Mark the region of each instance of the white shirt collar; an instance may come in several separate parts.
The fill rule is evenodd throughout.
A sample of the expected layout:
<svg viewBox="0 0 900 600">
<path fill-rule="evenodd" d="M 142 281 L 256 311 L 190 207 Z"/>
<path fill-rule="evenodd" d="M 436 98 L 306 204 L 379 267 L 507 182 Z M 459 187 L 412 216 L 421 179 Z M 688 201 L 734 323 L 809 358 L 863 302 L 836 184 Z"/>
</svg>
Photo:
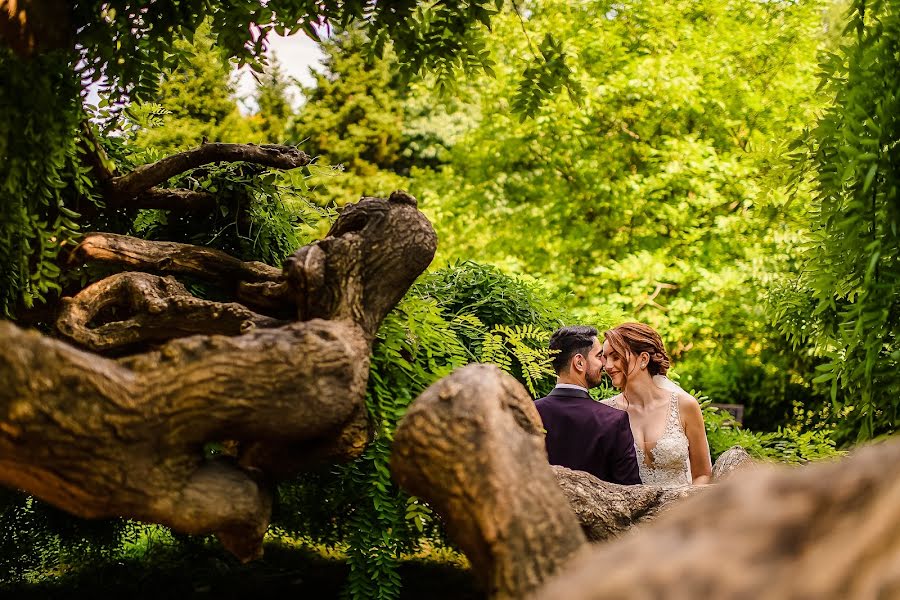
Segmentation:
<svg viewBox="0 0 900 600">
<path fill-rule="evenodd" d="M 555 387 L 557 388 L 574 389 L 581 390 L 588 393 L 588 389 L 582 386 L 575 384 L 557 383 Z"/>
</svg>

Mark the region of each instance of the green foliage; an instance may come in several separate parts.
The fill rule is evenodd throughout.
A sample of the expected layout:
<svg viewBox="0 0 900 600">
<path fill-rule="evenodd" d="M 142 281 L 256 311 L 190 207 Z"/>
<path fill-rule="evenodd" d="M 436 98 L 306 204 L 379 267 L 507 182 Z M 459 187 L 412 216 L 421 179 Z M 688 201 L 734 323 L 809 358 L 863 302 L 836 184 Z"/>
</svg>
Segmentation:
<svg viewBox="0 0 900 600">
<path fill-rule="evenodd" d="M 0 585 L 40 578 L 43 574 L 56 571 L 67 564 L 97 564 L 112 561 L 122 556 L 125 544 L 134 539 L 143 525 L 122 519 L 106 520 L 88 520 L 78 519 L 51 506 L 21 493 L 0 489 Z"/>
<path fill-rule="evenodd" d="M 320 30 L 344 29 L 358 23 L 372 42 L 371 53 L 380 55 L 388 48 L 392 48 L 405 75 L 433 73 L 442 89 L 451 86 L 455 74 L 490 69 L 492 62 L 485 42 L 492 18 L 503 6 L 503 0 L 469 0 L 465 2 L 420 3 L 414 0 L 376 3 L 368 1 L 270 0 L 266 2 L 227 2 L 203 0 L 160 0 L 138 10 L 124 0 L 78 0 L 72 3 L 70 28 L 81 51 L 81 71 L 84 77 L 96 81 L 103 79 L 115 98 L 129 97 L 133 100 L 146 101 L 154 95 L 161 72 L 176 68 L 186 55 L 178 40 L 192 38 L 205 21 L 209 22 L 224 56 L 231 57 L 261 73 L 264 68 L 266 36 L 271 32 L 288 35 L 303 31 L 316 40 Z"/>
<path fill-rule="evenodd" d="M 173 180 L 173 186 L 215 194 L 217 205 L 211 212 L 189 215 L 159 210 L 141 210 L 135 218 L 132 233 L 147 239 L 159 239 L 207 246 L 220 249 L 245 260 L 259 260 L 277 267 L 299 247 L 319 237 L 322 220 L 326 220 L 334 213 L 329 209 L 319 207 L 309 202 L 303 192 L 305 174 L 303 168 L 284 173 L 245 163 L 228 163 L 220 166 L 210 165 L 186 172 Z"/>
<path fill-rule="evenodd" d="M 470 261 L 460 261 L 426 275 L 415 284 L 413 293 L 437 301 L 444 314 L 451 318 L 460 340 L 474 359 L 496 364 L 519 379 L 535 397 L 541 396 L 551 387 L 555 378 L 546 349 L 550 334 L 567 320 L 568 310 L 537 283 L 520 277 L 511 277 L 493 266 Z M 611 321 L 601 318 L 602 322 L 598 327 L 609 325 Z"/>
<path fill-rule="evenodd" d="M 404 179 L 396 171 L 400 164 L 403 145 L 403 108 L 399 97 L 395 63 L 391 54 L 384 60 L 365 55 L 370 43 L 361 30 L 355 28 L 333 36 L 322 44 L 324 73 L 314 73 L 315 86 L 302 89 L 306 102 L 287 134 L 289 140 L 299 144 L 322 165 L 337 165 L 335 170 L 321 169 L 311 183 L 316 189 L 317 197 L 340 204 L 356 200 L 363 195 L 388 195 L 392 190 L 406 187 Z"/>
<path fill-rule="evenodd" d="M 414 170 L 411 186 L 432 218 L 441 240 L 438 261 L 476 256 L 510 273 L 528 273 L 566 301 L 583 321 L 602 308 L 648 323 L 660 330 L 692 386 L 712 390 L 716 402 L 745 401 L 756 426 L 773 429 L 787 420 L 793 398 L 815 396 L 810 379 L 815 360 L 800 360 L 769 324 L 763 301 L 774 275 L 794 268 L 793 252 L 808 192 L 802 189 L 793 197 L 779 188 L 786 139 L 811 121 L 823 99 L 815 91 L 815 54 L 823 35 L 820 2 L 748 3 L 737 10 L 712 0 L 700 2 L 649 2 L 609 5 L 544 2 L 534 5 L 524 27 L 536 40 L 548 34 L 564 42 L 573 76 L 584 92 L 557 95 L 522 123 L 510 106 L 520 82 L 516 62 L 533 51 L 515 14 L 496 16 L 491 25 L 496 78 L 473 78 L 465 90 L 477 122 L 455 140 L 439 170 Z"/>
<path fill-rule="evenodd" d="M 502 8 L 503 0 L 471 1 L 464 2 L 421 3 L 409 2 L 409 16 L 407 22 L 412 25 L 391 36 L 392 46 L 399 56 L 399 63 L 405 75 L 433 73 L 438 88 L 442 93 L 453 87 L 455 74 L 459 72 L 469 75 L 481 69 L 491 74 L 493 63 L 489 52 L 486 48 L 485 29 L 490 27 L 492 16 Z M 382 29 L 374 35 L 370 34 L 376 53 L 385 48 L 388 40 L 388 30 Z M 472 25 L 481 24 L 484 28 Z"/>
<path fill-rule="evenodd" d="M 821 86 L 834 98 L 806 139 L 800 139 L 799 160 L 809 160 L 814 168 L 814 200 L 810 208 L 810 233 L 804 242 L 799 278 L 777 287 L 771 298 L 774 323 L 795 344 L 822 358 L 815 382 L 829 389 L 834 412 L 842 414 L 837 429 L 842 442 L 865 440 L 897 431 L 900 402 L 900 207 L 900 167 L 897 163 L 897 149 L 900 144 L 900 56 L 897 45 L 900 38 L 900 6 L 895 2 L 851 2 L 841 47 L 823 57 Z"/>
<path fill-rule="evenodd" d="M 842 454 L 836 447 L 832 431 L 828 429 L 809 429 L 805 431 L 798 425 L 780 427 L 774 432 L 755 433 L 743 428 L 734 421 L 730 414 L 710 405 L 709 400 L 699 395 L 711 454 L 713 461 L 731 447 L 741 446 L 755 459 L 775 461 L 788 464 L 799 464 L 811 461 L 836 457 Z"/>
<path fill-rule="evenodd" d="M 510 327 L 503 325 L 496 325 L 485 336 L 481 346 L 480 362 L 496 364 L 505 371 L 514 373 L 512 358 L 516 359 L 521 367 L 517 370 L 521 378 L 533 397 L 538 397 L 537 386 L 544 378 L 555 378 L 556 374 L 552 367 L 552 358 L 546 350 L 551 332 L 539 329 L 531 325 Z"/>
<path fill-rule="evenodd" d="M 584 93 L 583 88 L 574 75 L 566 60 L 566 56 L 560 41 L 554 38 L 552 34 L 547 33 L 539 48 L 540 58 L 526 68 L 512 103 L 513 108 L 523 121 L 535 115 L 542 105 L 558 94 L 563 87 L 567 88 L 572 98 L 577 102 Z"/>
<path fill-rule="evenodd" d="M 257 94 L 257 101 L 258 107 L 257 116 L 261 122 L 259 128 L 263 139 L 270 143 L 280 143 L 284 141 L 286 128 L 293 113 L 287 94 L 290 83 L 285 75 L 279 62 L 273 59 L 263 73 L 255 77 L 258 85 Z"/>
<path fill-rule="evenodd" d="M 495 266 L 478 263 L 472 260 L 461 260 L 430 273 L 416 282 L 414 289 L 416 295 L 435 299 L 446 314 L 456 316 L 465 314 L 474 316 L 486 327 L 514 324 L 533 324 L 552 331 L 563 323 L 565 312 L 561 306 L 565 299 L 554 298 L 537 282 L 518 277 L 510 277 Z"/>
<path fill-rule="evenodd" d="M 205 123 L 215 123 L 221 121 L 236 109 L 236 104 L 232 98 L 234 90 L 232 85 L 230 66 L 215 49 L 215 39 L 208 25 L 204 24 L 195 33 L 192 40 L 177 40 L 173 45 L 185 57 L 177 67 L 163 77 L 159 86 L 157 102 L 168 107 L 175 117 L 188 118 Z"/>
<path fill-rule="evenodd" d="M 258 260 L 276 266 L 299 247 L 324 235 L 334 214 L 334 208 L 310 201 L 308 181 L 311 172 L 307 168 L 279 171 L 248 163 L 222 163 L 202 166 L 185 172 L 171 179 L 165 186 L 207 193 L 215 197 L 215 205 L 204 211 L 189 212 L 154 209 L 117 211 L 112 217 L 102 214 L 91 223 L 96 229 L 125 233 L 147 239 L 155 239 L 202 245 L 220 249 L 244 260 Z M 160 120 L 168 110 L 157 104 L 129 106 L 115 126 L 121 135 L 104 138 L 106 152 L 127 170 L 161 159 L 163 154 L 154 146 L 146 147 L 148 130 L 160 126 Z"/>
<path fill-rule="evenodd" d="M 408 74 L 432 71 L 445 80 L 449 73 L 489 67 L 484 43 L 486 28 L 503 2 L 485 1 L 423 5 L 413 2 L 390 3 L 275 0 L 267 2 L 210 2 L 206 0 L 163 0 L 137 9 L 127 1 L 77 0 L 58 24 L 61 40 L 71 35 L 73 54 L 46 53 L 32 61 L 26 70 L 4 49 L 4 109 L 9 125 L 2 136 L 9 139 L 14 124 L 21 126 L 36 118 L 43 122 L 23 128 L 32 137 L 16 147 L 40 147 L 50 155 L 43 174 L 29 172 L 26 185 L 17 185 L 19 174 L 5 179 L 11 191 L 4 222 L 11 227 L 0 235 L 0 246 L 8 257 L 0 269 L 3 312 L 9 316 L 20 299 L 26 308 L 58 288 L 56 258 L 60 244 L 67 244 L 78 227 L 78 213 L 71 204 L 92 210 L 89 199 L 90 176 L 77 159 L 78 127 L 85 118 L 78 99 L 89 81 L 97 85 L 102 97 L 99 108 L 91 108 L 92 117 L 114 127 L 127 101 L 158 103 L 168 110 L 166 128 L 140 128 L 143 146 L 169 151 L 198 143 L 204 137 L 222 141 L 250 141 L 279 135 L 284 104 L 276 78 L 263 85 L 261 101 L 266 113 L 259 133 L 238 113 L 229 92 L 228 59 L 248 64 L 262 73 L 267 33 L 295 33 L 303 29 L 315 36 L 318 26 L 347 28 L 359 23 L 370 41 L 366 46 L 379 54 L 393 46 L 401 70 Z M 50 208 L 39 208 L 14 198 L 22 192 Z M 400 187 L 397 177 L 387 177 L 378 192 Z M 67 203 L 58 197 L 61 189 L 78 198 Z M 29 164 L 28 149 L 15 153 Z M 120 224 L 119 219 L 98 219 L 98 223 Z"/>
<path fill-rule="evenodd" d="M 408 175 L 417 168 L 428 167 L 437 168 L 448 159 L 449 148 L 474 121 L 467 106 L 457 97 L 437 97 L 433 92 L 437 85 L 437 76 L 431 75 L 424 80 L 406 81 L 395 53 L 386 47 L 380 57 L 373 55 L 371 42 L 359 27 L 334 34 L 321 45 L 324 55 L 324 72 L 312 72 L 316 85 L 302 90 L 306 101 L 287 132 L 287 138 L 317 158 L 316 175 L 310 183 L 321 200 L 343 204 L 364 195 L 387 195 L 391 190 L 409 187 Z"/>
<path fill-rule="evenodd" d="M 753 430 L 771 430 L 794 422 L 793 406 L 799 403 L 811 408 L 821 409 L 827 399 L 825 395 L 812 388 L 811 380 L 817 366 L 821 361 L 802 352 L 793 352 L 777 339 L 774 332 L 747 348 L 733 348 L 726 352 L 705 354 L 701 356 L 688 352 L 678 364 L 681 381 L 689 387 L 702 388 L 705 394 L 719 402 L 745 405 L 743 424 Z"/>
<path fill-rule="evenodd" d="M 239 114 L 231 74 L 231 64 L 222 56 L 208 23 L 198 28 L 191 40 L 175 40 L 174 47 L 182 58 L 175 68 L 161 72 L 158 89 L 149 100 L 150 105 L 163 107 L 164 111 L 156 111 L 155 115 L 163 118 L 150 121 L 131 121 L 144 126 L 135 128 L 135 144 L 163 155 L 199 145 L 202 141 L 241 142 L 261 141 L 249 121 Z M 133 113 L 147 110 L 139 107 L 129 108 Z M 120 124 L 114 120 L 113 126 Z"/>
<path fill-rule="evenodd" d="M 80 83 L 67 67 L 73 58 L 65 53 L 50 53 L 25 61 L 15 56 L 5 47 L 0 49 L 0 137 L 0 215 L 0 313 L 11 318 L 19 307 L 29 308 L 60 291 L 57 258 L 61 250 L 72 243 L 79 230 L 77 207 L 92 204 L 92 183 L 82 159 L 77 135 L 84 112 L 77 100 Z"/>
<path fill-rule="evenodd" d="M 373 356 L 367 405 L 368 412 L 374 423 L 374 438 L 361 458 L 353 462 L 345 471 L 345 477 L 363 494 L 347 522 L 350 527 L 348 559 L 351 568 L 348 583 L 348 591 L 351 598 L 397 598 L 400 587 L 398 568 L 400 551 L 414 548 L 424 530 L 427 512 L 408 510 L 414 501 L 392 483 L 388 464 L 394 430 L 410 402 L 429 385 L 468 360 L 467 353 L 434 302 L 408 296 L 384 322 L 379 332 L 377 346 Z"/>
</svg>

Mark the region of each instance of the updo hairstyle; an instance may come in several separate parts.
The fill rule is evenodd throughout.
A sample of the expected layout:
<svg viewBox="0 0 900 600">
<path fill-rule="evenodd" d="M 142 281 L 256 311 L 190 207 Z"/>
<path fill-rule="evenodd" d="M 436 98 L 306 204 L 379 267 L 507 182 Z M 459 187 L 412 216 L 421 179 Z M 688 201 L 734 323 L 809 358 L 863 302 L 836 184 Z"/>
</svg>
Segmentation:
<svg viewBox="0 0 900 600">
<path fill-rule="evenodd" d="M 655 330 L 643 323 L 633 322 L 619 325 L 605 332 L 604 336 L 611 348 L 627 359 L 631 355 L 637 356 L 644 352 L 649 354 L 648 370 L 651 375 L 665 375 L 670 367 L 670 360 L 660 336 Z"/>
</svg>

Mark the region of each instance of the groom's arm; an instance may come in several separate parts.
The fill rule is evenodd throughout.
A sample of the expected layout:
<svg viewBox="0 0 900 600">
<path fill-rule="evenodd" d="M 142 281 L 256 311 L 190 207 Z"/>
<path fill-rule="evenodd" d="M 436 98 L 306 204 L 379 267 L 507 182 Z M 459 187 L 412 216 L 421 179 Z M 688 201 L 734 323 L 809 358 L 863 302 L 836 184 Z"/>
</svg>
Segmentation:
<svg viewBox="0 0 900 600">
<path fill-rule="evenodd" d="M 615 439 L 610 463 L 612 478 L 612 482 L 627 485 L 642 484 L 637 461 L 634 440 L 627 413 L 621 410 L 615 424 Z"/>
</svg>

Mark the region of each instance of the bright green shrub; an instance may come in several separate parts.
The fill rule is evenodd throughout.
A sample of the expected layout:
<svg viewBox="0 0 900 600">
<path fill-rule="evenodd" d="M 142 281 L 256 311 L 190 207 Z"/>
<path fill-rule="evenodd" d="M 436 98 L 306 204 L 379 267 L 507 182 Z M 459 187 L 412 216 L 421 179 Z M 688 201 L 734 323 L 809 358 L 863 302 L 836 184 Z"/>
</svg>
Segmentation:
<svg viewBox="0 0 900 600">
<path fill-rule="evenodd" d="M 755 458 L 791 464 L 796 464 L 838 456 L 842 453 L 836 449 L 831 429 L 811 429 L 803 432 L 797 425 L 780 427 L 775 432 L 755 433 L 738 425 L 729 413 L 712 406 L 707 398 L 700 396 L 701 404 L 711 455 L 714 462 L 724 452 L 734 446 L 741 446 Z"/>
</svg>

